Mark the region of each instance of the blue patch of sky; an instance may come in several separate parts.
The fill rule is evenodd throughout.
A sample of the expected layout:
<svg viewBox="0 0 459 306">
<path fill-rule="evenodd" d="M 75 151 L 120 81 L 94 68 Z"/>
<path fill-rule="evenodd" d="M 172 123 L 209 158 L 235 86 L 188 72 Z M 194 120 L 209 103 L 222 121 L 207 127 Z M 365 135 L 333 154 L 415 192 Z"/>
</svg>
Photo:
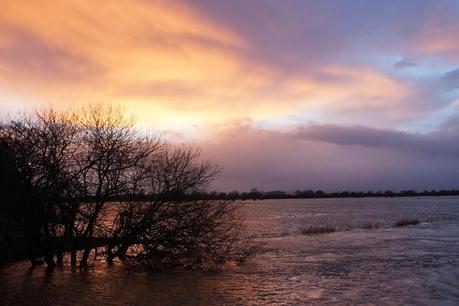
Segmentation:
<svg viewBox="0 0 459 306">
<path fill-rule="evenodd" d="M 434 56 L 421 55 L 413 56 L 405 56 L 401 54 L 376 54 L 371 57 L 372 65 L 377 69 L 385 73 L 397 76 L 420 80 L 435 79 L 442 77 L 444 73 L 450 71 L 456 67 L 450 65 L 452 64 L 447 64 L 439 58 Z M 401 61 L 407 61 L 416 64 L 397 68 L 395 65 Z"/>
</svg>

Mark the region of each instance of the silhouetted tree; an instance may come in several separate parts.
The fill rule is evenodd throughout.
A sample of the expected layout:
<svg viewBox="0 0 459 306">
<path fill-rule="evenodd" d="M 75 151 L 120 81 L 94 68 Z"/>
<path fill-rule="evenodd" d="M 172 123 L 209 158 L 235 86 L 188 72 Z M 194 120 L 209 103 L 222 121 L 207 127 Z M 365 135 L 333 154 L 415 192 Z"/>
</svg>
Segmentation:
<svg viewBox="0 0 459 306">
<path fill-rule="evenodd" d="M 77 265 L 77 251 L 81 249 L 80 266 L 86 266 L 92 250 L 105 244 L 107 258 L 110 262 L 117 258 L 124 260 L 128 258 L 147 263 L 183 262 L 198 263 L 209 260 L 216 262 L 236 253 L 231 251 L 240 239 L 240 220 L 236 216 L 237 206 L 233 203 L 221 201 L 192 201 L 191 196 L 197 193 L 216 177 L 218 171 L 216 167 L 201 158 L 199 151 L 189 147 L 171 146 L 155 137 L 142 135 L 134 130 L 134 121 L 120 110 L 109 105 L 97 105 L 82 109 L 75 113 L 44 110 L 9 121 L 1 126 L 2 166 L 18 178 L 18 185 L 30 197 L 23 199 L 15 198 L 8 202 L 12 207 L 2 209 L 1 237 L 7 237 L 10 215 L 18 205 L 26 205 L 25 213 L 16 219 L 20 222 L 34 224 L 26 231 L 30 241 L 35 241 L 48 266 L 62 263 L 64 251 L 70 251 L 72 267 Z"/>
</svg>

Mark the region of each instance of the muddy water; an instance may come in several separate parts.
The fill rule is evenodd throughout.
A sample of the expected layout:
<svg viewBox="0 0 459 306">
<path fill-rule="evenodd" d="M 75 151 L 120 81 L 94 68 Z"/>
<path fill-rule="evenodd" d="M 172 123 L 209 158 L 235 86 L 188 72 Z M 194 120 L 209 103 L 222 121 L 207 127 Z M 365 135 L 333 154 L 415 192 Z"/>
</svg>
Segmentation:
<svg viewBox="0 0 459 306">
<path fill-rule="evenodd" d="M 259 254 L 240 266 L 228 266 L 221 270 L 208 272 L 184 271 L 149 273 L 137 273 L 127 272 L 117 266 L 109 268 L 104 265 L 83 272 L 66 269 L 47 273 L 43 266 L 31 270 L 25 262 L 0 271 L 0 304 L 9 305 L 195 305 L 330 304 L 421 305 L 459 305 L 459 197 L 437 198 L 284 200 L 245 202 L 243 210 L 249 232 L 262 244 Z M 300 229 L 309 225 L 334 226 L 338 232 L 313 236 L 303 236 Z M 392 228 L 392 223 L 399 218 L 416 218 L 422 221 L 419 225 L 400 228 Z"/>
</svg>

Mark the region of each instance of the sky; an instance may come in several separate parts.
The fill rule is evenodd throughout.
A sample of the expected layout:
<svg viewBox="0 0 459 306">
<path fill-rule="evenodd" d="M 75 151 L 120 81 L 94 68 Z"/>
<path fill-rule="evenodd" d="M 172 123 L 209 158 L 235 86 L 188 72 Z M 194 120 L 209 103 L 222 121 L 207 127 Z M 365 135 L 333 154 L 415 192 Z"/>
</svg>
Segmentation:
<svg viewBox="0 0 459 306">
<path fill-rule="evenodd" d="M 222 173 L 210 188 L 224 191 L 257 189 L 274 190 L 321 189 L 327 191 L 354 190 L 386 190 L 459 188 L 459 34 L 459 1 L 396 1 L 338 0 L 334 1 L 220 0 L 171 1 L 127 0 L 112 1 L 70 0 L 65 1 L 1 0 L 0 5 L 0 117 L 5 118 L 18 112 L 44 106 L 66 109 L 89 103 L 107 102 L 119 105 L 136 116 L 139 128 L 159 130 L 171 141 L 189 143 L 201 147 L 204 156 L 220 166 Z"/>
</svg>

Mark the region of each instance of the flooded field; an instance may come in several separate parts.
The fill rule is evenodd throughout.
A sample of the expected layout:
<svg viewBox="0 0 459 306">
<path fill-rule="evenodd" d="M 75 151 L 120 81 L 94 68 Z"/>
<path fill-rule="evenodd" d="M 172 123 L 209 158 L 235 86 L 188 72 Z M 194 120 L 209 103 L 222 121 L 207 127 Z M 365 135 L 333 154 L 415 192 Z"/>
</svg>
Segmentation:
<svg viewBox="0 0 459 306">
<path fill-rule="evenodd" d="M 459 197 L 437 197 L 433 198 L 381 198 L 359 199 L 279 200 L 244 202 L 243 209 L 248 230 L 261 245 L 259 253 L 240 266 L 229 266 L 217 271 L 180 271 L 149 273 L 127 272 L 118 266 L 110 267 L 103 265 L 83 271 L 66 268 L 47 273 L 45 267 L 30 269 L 28 263 L 20 263 L 0 271 L 0 304 L 7 305 L 199 305 L 296 305 L 309 304 L 442 305 L 459 305 Z M 312 225 L 325 226 L 335 229 L 333 233 L 314 235 L 302 235 L 302 229 Z M 417 226 L 393 227 L 394 222 L 403 218 L 420 220 Z"/>
</svg>

